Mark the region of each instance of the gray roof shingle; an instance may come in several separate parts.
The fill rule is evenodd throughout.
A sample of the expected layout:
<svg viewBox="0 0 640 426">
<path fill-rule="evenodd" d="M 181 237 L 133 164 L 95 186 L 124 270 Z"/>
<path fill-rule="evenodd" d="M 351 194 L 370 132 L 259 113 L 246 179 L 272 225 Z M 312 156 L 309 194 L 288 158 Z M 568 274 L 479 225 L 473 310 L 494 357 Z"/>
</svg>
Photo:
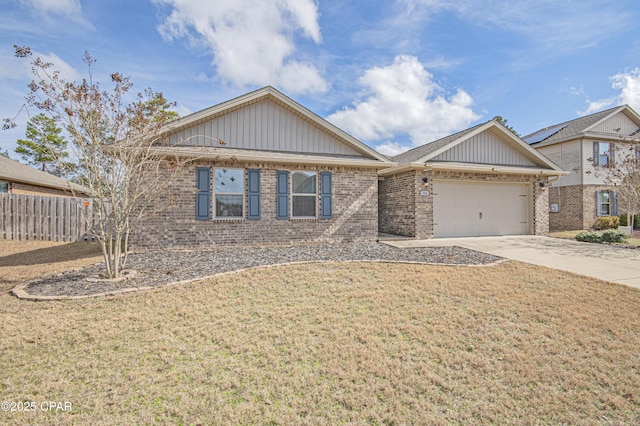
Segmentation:
<svg viewBox="0 0 640 426">
<path fill-rule="evenodd" d="M 564 139 L 584 132 L 588 128 L 620 108 L 619 106 L 575 119 L 545 127 L 530 134 L 523 136 L 522 139 L 526 141 L 533 138 L 537 135 L 555 126 L 565 126 L 560 130 L 543 139 L 531 144 L 534 145 L 541 143 L 549 144 L 555 141 Z"/>
<path fill-rule="evenodd" d="M 53 175 L 33 168 L 6 157 L 0 155 L 0 179 L 12 182 L 19 182 L 47 188 L 51 188 L 69 191 L 71 185 L 74 190 L 80 192 L 85 192 L 86 188 Z"/>
<path fill-rule="evenodd" d="M 406 164 L 417 161 L 426 156 L 436 151 L 450 143 L 462 137 L 487 123 L 485 122 L 437 140 L 430 142 L 390 158 L 392 161 L 396 162 L 400 165 Z"/>
</svg>

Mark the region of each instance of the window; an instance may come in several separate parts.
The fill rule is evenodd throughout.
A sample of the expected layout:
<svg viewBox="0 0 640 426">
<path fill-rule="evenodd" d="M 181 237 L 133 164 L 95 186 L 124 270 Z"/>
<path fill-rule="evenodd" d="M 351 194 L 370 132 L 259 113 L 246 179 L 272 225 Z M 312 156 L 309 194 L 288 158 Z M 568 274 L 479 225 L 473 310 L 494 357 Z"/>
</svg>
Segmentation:
<svg viewBox="0 0 640 426">
<path fill-rule="evenodd" d="M 214 217 L 219 218 L 244 218 L 244 169 L 232 169 L 214 168 Z"/>
<path fill-rule="evenodd" d="M 640 167 L 640 145 L 636 146 L 635 147 L 635 157 L 636 167 Z"/>
<path fill-rule="evenodd" d="M 618 215 L 617 200 L 617 193 L 614 191 L 605 190 L 601 191 L 596 191 L 596 216 L 605 216 Z"/>
<path fill-rule="evenodd" d="M 0 193 L 8 193 L 9 191 L 9 183 L 7 182 L 0 181 Z"/>
<path fill-rule="evenodd" d="M 316 216 L 317 185 L 316 172 L 295 171 L 291 173 L 291 189 L 292 217 L 297 218 L 309 217 L 315 218 Z"/>
<path fill-rule="evenodd" d="M 609 167 L 613 166 L 614 162 L 614 157 L 615 149 L 614 145 L 610 143 L 600 142 L 593 142 L 593 165 L 600 167 Z"/>
</svg>

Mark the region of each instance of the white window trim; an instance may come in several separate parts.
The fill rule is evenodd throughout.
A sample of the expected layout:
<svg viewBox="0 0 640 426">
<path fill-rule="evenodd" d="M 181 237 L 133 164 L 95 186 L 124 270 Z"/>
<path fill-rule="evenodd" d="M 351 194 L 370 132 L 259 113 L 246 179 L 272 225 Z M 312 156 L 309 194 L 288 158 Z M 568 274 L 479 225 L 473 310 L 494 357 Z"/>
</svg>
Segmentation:
<svg viewBox="0 0 640 426">
<path fill-rule="evenodd" d="M 319 187 L 318 182 L 318 172 L 313 170 L 290 170 L 289 189 L 290 219 L 318 219 L 318 207 L 319 203 L 318 198 L 319 197 L 318 192 Z M 315 194 L 310 194 L 304 193 L 300 194 L 298 193 L 294 194 L 293 189 L 293 173 L 313 173 L 315 176 L 316 185 L 315 183 Z M 301 196 L 310 197 L 315 197 L 315 201 L 314 216 L 294 216 L 293 199 L 294 195 L 297 197 Z"/>
<path fill-rule="evenodd" d="M 615 156 L 613 156 L 613 163 L 612 160 L 612 152 L 615 151 L 615 144 L 611 142 L 598 141 L 594 141 L 594 144 L 598 144 L 598 156 L 594 160 L 594 166 L 606 168 L 607 167 L 615 167 Z M 607 155 L 606 153 L 607 159 L 607 165 L 600 165 L 600 144 L 608 144 Z"/>
<path fill-rule="evenodd" d="M 607 202 L 603 202 L 597 203 L 596 208 L 596 215 L 597 217 L 606 216 L 610 216 L 614 213 L 612 212 L 613 208 L 613 191 L 609 190 L 602 190 L 598 191 L 602 194 L 606 192 L 607 194 L 608 192 L 608 200 Z M 605 204 L 609 207 L 608 209 L 609 213 L 605 214 L 602 211 L 602 205 L 606 205 Z"/>
<path fill-rule="evenodd" d="M 246 169 L 240 168 L 214 167 L 212 169 L 213 173 L 212 192 L 211 190 L 212 198 L 212 217 L 214 220 L 231 221 L 236 221 L 246 219 L 246 202 L 247 194 L 246 184 L 247 176 Z M 223 192 L 218 194 L 216 191 L 216 171 L 221 169 L 242 171 L 243 181 L 243 192 Z M 242 196 L 242 216 L 217 216 L 216 199 L 216 195 L 238 195 Z"/>
</svg>

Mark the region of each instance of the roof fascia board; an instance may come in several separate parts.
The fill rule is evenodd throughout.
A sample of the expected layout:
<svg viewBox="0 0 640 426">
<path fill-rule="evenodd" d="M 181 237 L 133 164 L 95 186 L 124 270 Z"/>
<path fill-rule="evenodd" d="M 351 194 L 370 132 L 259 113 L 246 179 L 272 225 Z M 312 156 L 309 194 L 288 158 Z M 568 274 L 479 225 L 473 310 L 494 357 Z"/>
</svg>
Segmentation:
<svg viewBox="0 0 640 426">
<path fill-rule="evenodd" d="M 413 162 L 401 166 L 393 167 L 381 170 L 378 173 L 379 176 L 384 176 L 393 175 L 412 170 L 417 170 L 421 169 L 439 171 L 451 171 L 500 174 L 519 174 L 532 175 L 561 176 L 567 175 L 571 172 L 561 170 L 555 167 L 551 170 L 547 169 L 533 168 L 525 168 L 510 166 L 500 166 L 484 164 L 448 163 L 423 163 Z"/>
<path fill-rule="evenodd" d="M 596 122 L 584 129 L 583 129 L 581 133 L 587 133 L 593 128 L 605 121 L 614 115 L 622 111 L 626 108 L 629 108 L 625 105 L 622 106 L 616 109 Z"/>
<path fill-rule="evenodd" d="M 155 150 L 159 155 L 172 156 L 176 156 L 182 158 L 187 158 L 211 160 L 269 163 L 288 164 L 304 164 L 321 165 L 348 166 L 379 169 L 387 168 L 391 166 L 395 166 L 398 163 L 390 162 L 384 163 L 380 161 L 370 159 L 364 160 L 303 155 L 269 154 L 262 152 L 253 154 L 243 153 L 214 151 L 202 152 L 188 148 L 159 148 Z"/>
</svg>

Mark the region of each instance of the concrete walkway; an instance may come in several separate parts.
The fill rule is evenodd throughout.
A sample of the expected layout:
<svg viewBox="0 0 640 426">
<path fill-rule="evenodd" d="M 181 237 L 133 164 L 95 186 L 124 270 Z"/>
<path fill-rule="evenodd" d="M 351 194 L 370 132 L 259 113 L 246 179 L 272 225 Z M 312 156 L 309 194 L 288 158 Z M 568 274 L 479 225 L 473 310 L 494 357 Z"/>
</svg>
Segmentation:
<svg viewBox="0 0 640 426">
<path fill-rule="evenodd" d="M 398 248 L 423 247 L 457 246 L 479 251 L 510 259 L 567 271 L 629 286 L 640 289 L 640 249 L 631 249 L 612 246 L 604 244 L 585 243 L 569 240 L 535 236 L 509 236 L 505 237 L 446 238 L 426 240 L 386 240 L 381 242 Z"/>
</svg>

